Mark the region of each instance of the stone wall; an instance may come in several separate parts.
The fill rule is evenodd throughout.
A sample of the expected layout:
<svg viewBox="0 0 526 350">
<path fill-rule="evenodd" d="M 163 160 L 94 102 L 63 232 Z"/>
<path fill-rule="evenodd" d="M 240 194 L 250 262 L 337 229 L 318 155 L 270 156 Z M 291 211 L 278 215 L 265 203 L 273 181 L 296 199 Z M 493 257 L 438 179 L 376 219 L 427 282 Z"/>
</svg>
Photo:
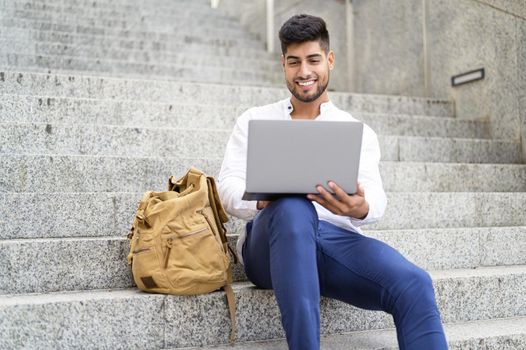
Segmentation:
<svg viewBox="0 0 526 350">
<path fill-rule="evenodd" d="M 519 0 L 507 1 L 495 0 L 352 0 L 353 16 L 353 91 L 367 93 L 412 95 L 454 99 L 456 106 L 456 117 L 467 119 L 489 119 L 491 123 L 491 134 L 493 138 L 518 141 L 521 137 L 526 144 L 524 106 L 525 102 L 524 93 L 525 44 L 526 33 L 525 26 L 526 2 Z M 487 77 L 481 81 L 456 87 L 451 87 L 451 76 L 483 67 Z"/>
<path fill-rule="evenodd" d="M 520 116 L 522 127 L 521 129 L 523 156 L 526 162 L 526 43 L 526 21 L 518 21 L 519 26 L 518 33 L 518 42 L 522 44 L 519 45 L 518 66 L 518 75 L 519 83 L 518 87 L 519 95 L 519 106 Z"/>
</svg>

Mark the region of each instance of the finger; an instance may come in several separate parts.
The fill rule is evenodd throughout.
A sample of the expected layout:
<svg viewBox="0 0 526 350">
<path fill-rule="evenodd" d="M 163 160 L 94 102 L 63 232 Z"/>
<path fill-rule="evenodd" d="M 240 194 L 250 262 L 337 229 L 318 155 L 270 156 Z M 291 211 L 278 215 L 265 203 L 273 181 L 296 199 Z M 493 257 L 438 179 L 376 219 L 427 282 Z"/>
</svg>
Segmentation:
<svg viewBox="0 0 526 350">
<path fill-rule="evenodd" d="M 316 202 L 327 209 L 328 210 L 335 214 L 339 214 L 338 215 L 342 213 L 340 209 L 334 206 L 327 202 L 324 198 L 319 195 L 310 194 L 306 197 L 309 199 Z"/>
<path fill-rule="evenodd" d="M 339 212 L 343 212 L 344 211 L 345 203 L 342 202 L 337 199 L 333 194 L 326 190 L 323 186 L 319 185 L 316 188 L 320 194 L 327 204 L 338 210 Z"/>
<path fill-rule="evenodd" d="M 350 196 L 340 187 L 335 183 L 333 181 L 329 181 L 328 185 L 334 192 L 337 198 L 341 201 L 347 203 L 349 202 Z"/>
</svg>

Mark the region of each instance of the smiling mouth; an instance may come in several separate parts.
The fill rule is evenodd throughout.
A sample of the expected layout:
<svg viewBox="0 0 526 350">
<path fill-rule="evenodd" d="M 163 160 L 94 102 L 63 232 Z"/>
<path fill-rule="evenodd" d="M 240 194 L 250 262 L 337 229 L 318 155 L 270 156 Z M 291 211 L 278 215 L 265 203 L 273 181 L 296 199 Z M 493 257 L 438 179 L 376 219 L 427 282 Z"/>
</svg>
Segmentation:
<svg viewBox="0 0 526 350">
<path fill-rule="evenodd" d="M 297 83 L 298 85 L 303 86 L 310 86 L 314 84 L 316 80 L 308 80 L 310 81 L 298 82 Z"/>
</svg>

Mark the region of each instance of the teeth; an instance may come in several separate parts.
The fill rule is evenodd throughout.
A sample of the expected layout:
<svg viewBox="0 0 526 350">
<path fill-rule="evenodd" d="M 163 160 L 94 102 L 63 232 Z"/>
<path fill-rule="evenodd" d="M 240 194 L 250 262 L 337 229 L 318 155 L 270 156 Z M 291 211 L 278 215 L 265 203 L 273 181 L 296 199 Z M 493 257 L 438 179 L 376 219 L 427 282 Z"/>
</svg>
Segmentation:
<svg viewBox="0 0 526 350">
<path fill-rule="evenodd" d="M 299 85 L 302 86 L 309 86 L 313 84 L 315 82 L 313 81 L 309 81 L 305 82 L 299 82 Z"/>
</svg>

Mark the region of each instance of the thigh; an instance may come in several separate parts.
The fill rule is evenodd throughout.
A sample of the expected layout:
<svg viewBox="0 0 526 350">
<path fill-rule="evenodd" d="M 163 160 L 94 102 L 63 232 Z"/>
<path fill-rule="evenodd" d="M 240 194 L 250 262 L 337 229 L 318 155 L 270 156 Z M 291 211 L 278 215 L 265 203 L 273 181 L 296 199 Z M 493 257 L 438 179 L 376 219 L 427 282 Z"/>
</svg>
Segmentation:
<svg viewBox="0 0 526 350">
<path fill-rule="evenodd" d="M 323 221 L 320 225 L 320 249 L 322 253 L 320 264 L 320 270 L 322 270 L 322 295 L 334 298 L 359 307 L 372 310 L 380 310 L 391 312 L 393 300 L 392 296 L 395 289 L 399 289 L 405 274 L 419 268 L 406 259 L 397 251 L 385 243 L 358 233 L 343 229 Z"/>
<path fill-rule="evenodd" d="M 282 272 L 294 275 L 316 272 L 316 245 L 315 238 L 317 234 L 318 222 L 317 212 L 311 202 L 302 197 L 286 197 L 273 202 L 260 212 L 251 223 L 247 224 L 247 237 L 243 247 L 243 259 L 245 263 L 245 271 L 249 279 L 259 287 L 272 288 L 272 278 L 277 279 Z"/>
</svg>

